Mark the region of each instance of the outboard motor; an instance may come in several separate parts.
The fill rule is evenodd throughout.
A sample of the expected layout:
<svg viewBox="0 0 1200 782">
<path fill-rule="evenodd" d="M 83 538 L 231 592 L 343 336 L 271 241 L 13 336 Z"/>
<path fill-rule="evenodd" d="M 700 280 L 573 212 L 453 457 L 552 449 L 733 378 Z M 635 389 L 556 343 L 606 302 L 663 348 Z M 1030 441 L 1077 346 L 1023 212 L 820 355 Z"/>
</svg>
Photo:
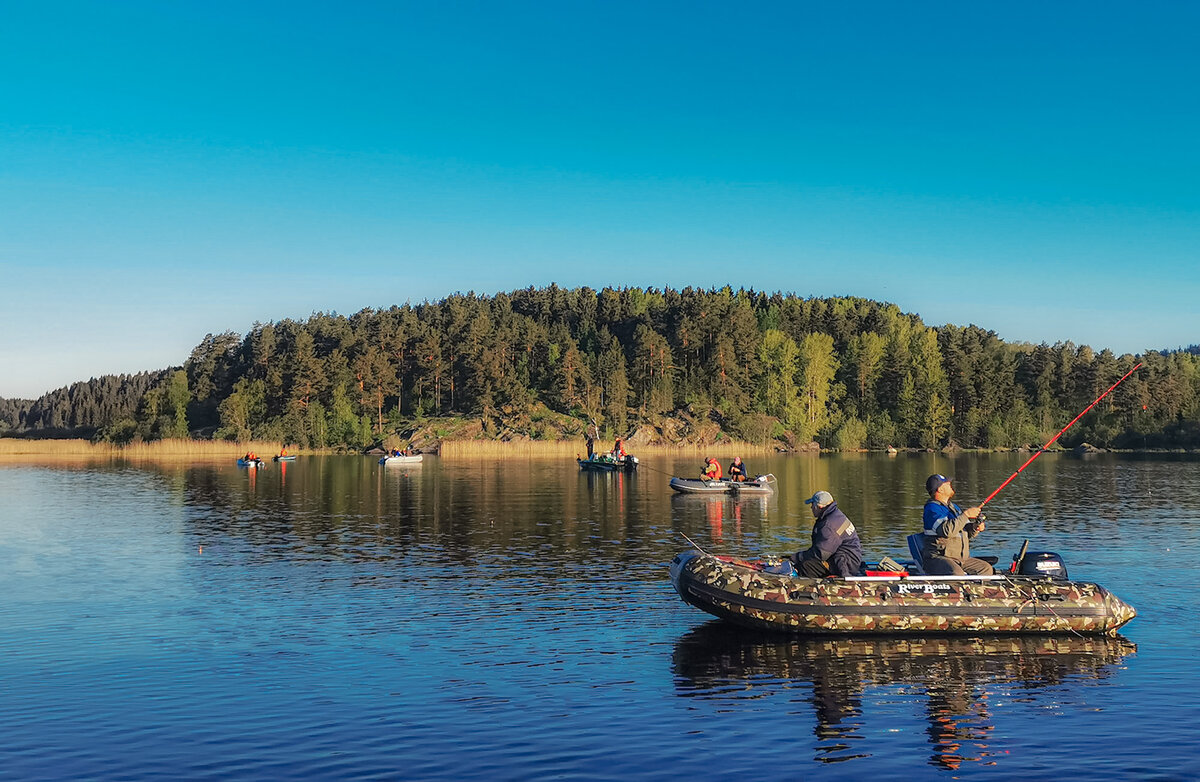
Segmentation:
<svg viewBox="0 0 1200 782">
<path fill-rule="evenodd" d="M 1045 576 L 1067 580 L 1068 576 L 1064 561 L 1057 553 L 1049 552 L 1037 552 L 1029 551 L 1024 554 L 1020 561 L 1017 572 L 1022 575 L 1035 576 Z"/>
</svg>

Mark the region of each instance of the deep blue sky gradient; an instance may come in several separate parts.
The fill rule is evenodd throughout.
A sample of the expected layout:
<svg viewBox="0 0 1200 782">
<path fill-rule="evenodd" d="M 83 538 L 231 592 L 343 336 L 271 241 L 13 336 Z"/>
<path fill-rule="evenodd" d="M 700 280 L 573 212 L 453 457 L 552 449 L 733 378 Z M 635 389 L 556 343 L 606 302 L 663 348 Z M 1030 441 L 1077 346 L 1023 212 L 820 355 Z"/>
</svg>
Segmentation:
<svg viewBox="0 0 1200 782">
<path fill-rule="evenodd" d="M 0 396 L 31 397 L 78 379 L 179 364 L 207 332 L 247 331 L 254 322 L 438 298 L 459 290 L 489 293 L 534 285 L 743 287 L 809 296 L 856 295 L 893 302 L 932 323 L 976 323 L 1010 341 L 1072 341 L 1122 353 L 1200 343 L 1200 220 L 1199 5 L 1188 3 L 624 3 L 11 2 L 0 15 Z"/>
</svg>

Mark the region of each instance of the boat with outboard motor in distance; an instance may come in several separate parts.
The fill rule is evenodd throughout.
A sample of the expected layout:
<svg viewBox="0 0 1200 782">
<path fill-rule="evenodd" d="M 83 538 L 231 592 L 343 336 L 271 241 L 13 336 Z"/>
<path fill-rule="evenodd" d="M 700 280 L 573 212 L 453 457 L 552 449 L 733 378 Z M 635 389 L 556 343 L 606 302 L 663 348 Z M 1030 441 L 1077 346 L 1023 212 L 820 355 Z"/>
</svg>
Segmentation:
<svg viewBox="0 0 1200 782">
<path fill-rule="evenodd" d="M 610 453 L 594 454 L 587 459 L 577 458 L 578 464 L 581 470 L 604 472 L 622 472 L 631 473 L 636 471 L 639 461 L 637 457 L 630 454 L 626 454 L 619 456 L 614 456 Z"/>
<path fill-rule="evenodd" d="M 1073 581 L 1046 573 L 1044 559 L 1031 555 L 1029 564 L 1022 549 L 1016 572 L 982 576 L 947 576 L 913 575 L 905 570 L 868 570 L 860 577 L 813 579 L 791 574 L 787 561 L 745 560 L 693 550 L 678 554 L 670 564 L 670 580 L 684 602 L 727 621 L 747 627 L 801 634 L 880 633 L 1047 633 L 1064 632 L 1111 635 L 1137 615 L 1135 609 L 1095 582 Z"/>
<path fill-rule="evenodd" d="M 773 492 L 772 485 L 775 481 L 775 476 L 771 474 L 765 474 L 748 481 L 736 481 L 728 479 L 708 480 L 700 478 L 688 478 L 672 477 L 669 483 L 670 487 L 677 492 L 687 494 L 769 494 Z"/>
</svg>

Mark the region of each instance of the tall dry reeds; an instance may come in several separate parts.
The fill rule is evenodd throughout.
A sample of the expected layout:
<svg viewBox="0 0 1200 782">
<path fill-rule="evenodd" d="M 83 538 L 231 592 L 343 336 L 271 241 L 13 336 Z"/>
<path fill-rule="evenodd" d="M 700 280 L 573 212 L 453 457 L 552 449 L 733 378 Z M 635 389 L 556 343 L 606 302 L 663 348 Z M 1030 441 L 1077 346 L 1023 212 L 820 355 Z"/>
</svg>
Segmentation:
<svg viewBox="0 0 1200 782">
<path fill-rule="evenodd" d="M 451 441 L 441 441 L 439 453 L 443 458 L 570 456 L 586 454 L 586 443 L 582 440 L 543 441 L 527 440 L 506 441 L 480 440 Z M 728 441 L 717 444 L 693 444 L 685 443 L 666 445 L 626 445 L 627 452 L 638 455 L 651 453 L 661 455 L 719 455 L 726 456 L 773 453 L 776 449 L 770 445 Z M 611 448 L 612 443 L 605 441 L 596 441 L 596 453 L 602 453 Z"/>
<path fill-rule="evenodd" d="M 13 459 L 62 458 L 78 457 L 84 458 L 167 459 L 223 459 L 239 457 L 252 450 L 261 458 L 268 458 L 280 452 L 279 442 L 265 441 L 240 442 L 176 439 L 133 443 L 123 446 L 106 443 L 94 443 L 84 439 L 50 440 L 0 438 L 0 456 Z"/>
<path fill-rule="evenodd" d="M 203 440 L 175 439 L 133 443 L 123 446 L 80 439 L 46 440 L 11 438 L 0 438 L 0 458 L 13 461 L 59 458 L 111 458 L 159 460 L 185 459 L 206 460 L 234 459 L 252 450 L 261 458 L 269 458 L 279 453 L 280 443 L 271 441 L 236 442 Z M 441 441 L 439 455 L 445 458 L 570 457 L 587 454 L 584 440 L 520 440 L 506 441 L 484 440 Z M 634 454 L 725 456 L 772 453 L 775 449 L 769 445 L 727 441 L 718 444 L 626 445 L 627 451 Z M 604 453 L 613 444 L 597 441 L 596 453 Z"/>
</svg>

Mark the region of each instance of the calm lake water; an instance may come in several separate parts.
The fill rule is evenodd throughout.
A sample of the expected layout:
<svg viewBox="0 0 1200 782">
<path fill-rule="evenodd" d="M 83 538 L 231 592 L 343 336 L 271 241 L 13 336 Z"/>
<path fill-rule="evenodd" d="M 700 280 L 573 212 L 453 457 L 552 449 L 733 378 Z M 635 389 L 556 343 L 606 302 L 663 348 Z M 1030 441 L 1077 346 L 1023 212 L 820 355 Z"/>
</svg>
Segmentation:
<svg viewBox="0 0 1200 782">
<path fill-rule="evenodd" d="M 953 476 L 963 505 L 984 498 L 1025 460 L 1019 455 L 921 456 L 755 457 L 750 468 L 777 476 L 777 494 L 765 500 L 672 496 L 667 476 L 697 474 L 701 460 L 647 456 L 636 476 L 581 474 L 572 460 L 438 460 L 415 467 L 383 467 L 367 457 L 308 457 L 254 472 L 228 465 L 0 465 L 0 777 L 7 779 L 714 779 L 736 774 L 772 779 L 951 778 L 1034 779 L 1100 777 L 1175 780 L 1200 776 L 1196 747 L 1199 719 L 1200 461 L 1184 458 L 1044 455 L 988 506 L 988 528 L 974 549 L 1009 560 L 1023 539 L 1063 556 L 1073 578 L 1100 581 L 1141 612 L 1119 638 L 808 640 L 738 631 L 680 602 L 667 579 L 667 564 L 689 536 L 705 548 L 751 557 L 806 548 L 812 519 L 802 500 L 818 489 L 830 490 L 859 529 L 869 556 L 906 557 L 904 535 L 918 530 L 924 477 L 935 470 Z"/>
</svg>

